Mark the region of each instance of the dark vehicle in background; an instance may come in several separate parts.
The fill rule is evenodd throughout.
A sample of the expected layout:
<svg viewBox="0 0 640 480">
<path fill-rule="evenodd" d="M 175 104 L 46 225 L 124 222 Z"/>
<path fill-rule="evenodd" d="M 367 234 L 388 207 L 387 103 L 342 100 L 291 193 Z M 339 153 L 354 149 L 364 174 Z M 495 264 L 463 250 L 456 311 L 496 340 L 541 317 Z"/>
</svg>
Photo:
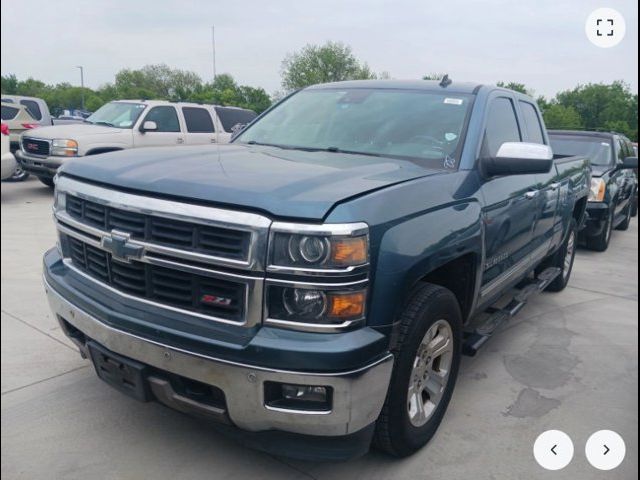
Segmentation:
<svg viewBox="0 0 640 480">
<path fill-rule="evenodd" d="M 589 158 L 593 173 L 587 209 L 587 223 L 581 234 L 588 248 L 597 251 L 605 251 L 609 245 L 613 229 L 627 230 L 634 212 L 637 207 L 637 177 L 634 171 L 638 166 L 637 155 L 630 140 L 623 135 L 617 133 L 584 131 L 550 130 L 549 134 L 554 153 L 564 155 L 583 155 Z"/>
<path fill-rule="evenodd" d="M 237 107 L 214 106 L 216 112 L 221 122 L 225 132 L 231 133 L 231 139 L 235 138 L 242 130 L 258 116 L 257 113 L 251 110 Z"/>
<path fill-rule="evenodd" d="M 367 452 L 372 440 L 378 448 L 397 456 L 409 455 L 427 443 L 438 429 L 451 398 L 462 354 L 474 355 L 500 326 L 521 310 L 529 296 L 545 290 L 559 292 L 570 282 L 579 225 L 583 221 L 590 181 L 589 160 L 580 156 L 553 156 L 540 113 L 533 98 L 505 89 L 475 84 L 426 81 L 354 81 L 313 86 L 297 92 L 248 125 L 231 145 L 131 150 L 66 162 L 57 173 L 54 213 L 60 243 L 44 255 L 44 284 L 55 319 L 106 383 L 142 401 L 156 400 L 178 410 L 216 421 L 247 444 L 293 457 L 342 459 Z"/>
</svg>

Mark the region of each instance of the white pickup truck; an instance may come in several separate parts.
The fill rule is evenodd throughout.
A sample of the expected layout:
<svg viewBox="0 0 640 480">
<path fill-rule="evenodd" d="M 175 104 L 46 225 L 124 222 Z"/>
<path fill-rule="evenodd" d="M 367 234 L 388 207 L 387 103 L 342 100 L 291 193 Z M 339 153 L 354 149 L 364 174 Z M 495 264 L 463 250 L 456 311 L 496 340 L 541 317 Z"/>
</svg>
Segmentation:
<svg viewBox="0 0 640 480">
<path fill-rule="evenodd" d="M 83 123 L 51 126 L 38 128 L 21 135 L 20 148 L 16 153 L 17 160 L 24 170 L 35 175 L 46 185 L 53 186 L 53 178 L 58 168 L 68 159 L 130 148 L 187 145 L 228 143 L 234 131 L 240 126 L 244 126 L 256 117 L 256 113 L 246 109 L 199 104 L 162 101 L 120 100 L 108 103 L 99 109 Z"/>
</svg>

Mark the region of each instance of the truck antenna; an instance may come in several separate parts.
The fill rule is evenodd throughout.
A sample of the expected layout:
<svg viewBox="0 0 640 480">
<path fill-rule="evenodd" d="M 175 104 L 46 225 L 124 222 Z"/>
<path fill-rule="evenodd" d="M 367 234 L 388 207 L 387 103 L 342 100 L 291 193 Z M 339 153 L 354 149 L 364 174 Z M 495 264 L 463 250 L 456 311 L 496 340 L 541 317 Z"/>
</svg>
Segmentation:
<svg viewBox="0 0 640 480">
<path fill-rule="evenodd" d="M 441 80 L 439 84 L 442 88 L 445 88 L 449 86 L 452 82 L 452 80 L 450 79 L 448 74 L 445 74 Z"/>
</svg>

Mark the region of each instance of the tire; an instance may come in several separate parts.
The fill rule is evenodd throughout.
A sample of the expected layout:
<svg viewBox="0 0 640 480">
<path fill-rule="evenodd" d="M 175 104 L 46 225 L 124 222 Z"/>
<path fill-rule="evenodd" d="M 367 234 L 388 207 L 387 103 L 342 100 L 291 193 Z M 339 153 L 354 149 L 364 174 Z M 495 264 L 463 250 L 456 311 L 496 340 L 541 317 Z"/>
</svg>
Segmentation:
<svg viewBox="0 0 640 480">
<path fill-rule="evenodd" d="M 587 248 L 594 251 L 603 252 L 608 249 L 613 229 L 613 211 L 610 211 L 607 217 L 605 226 L 600 234 L 596 236 L 589 237 L 588 236 L 586 240 Z"/>
<path fill-rule="evenodd" d="M 545 291 L 554 292 L 559 292 L 565 289 L 569 282 L 574 264 L 578 241 L 578 228 L 576 220 L 572 218 L 567 234 L 566 239 L 556 253 L 541 265 L 536 271 L 538 273 L 549 267 L 561 268 L 561 273 L 546 287 Z"/>
<path fill-rule="evenodd" d="M 631 217 L 636 217 L 638 213 L 638 201 L 637 194 L 632 198 L 631 209 Z"/>
<path fill-rule="evenodd" d="M 616 228 L 616 230 L 622 231 L 626 231 L 629 227 L 631 222 L 632 214 L 632 200 L 630 199 L 628 204 L 626 208 L 625 209 L 625 218 Z"/>
<path fill-rule="evenodd" d="M 396 339 L 392 341 L 391 350 L 395 358 L 394 368 L 385 403 L 376 424 L 373 446 L 392 455 L 400 457 L 408 456 L 422 447 L 432 438 L 441 422 L 452 395 L 460 363 L 462 340 L 462 317 L 456 297 L 448 289 L 432 284 L 422 283 L 413 290 L 401 316 Z M 446 350 L 442 348 L 429 349 L 439 337 L 450 348 L 446 352 L 431 358 L 429 352 Z M 437 401 L 433 401 L 428 391 L 437 391 Z M 418 363 L 419 347 L 425 348 Z M 417 387 L 418 376 L 423 383 L 421 388 Z M 414 387 L 416 393 L 409 395 L 410 386 Z M 433 332 L 435 336 L 429 341 L 427 335 Z M 421 376 L 417 374 L 421 368 L 425 373 Z"/>
<path fill-rule="evenodd" d="M 54 188 L 54 183 L 53 178 L 45 177 L 38 177 L 39 180 L 45 185 L 51 188 Z"/>
<path fill-rule="evenodd" d="M 25 171 L 24 171 L 19 165 L 13 174 L 13 175 L 4 180 L 4 181 L 9 182 L 20 182 L 24 181 L 29 177 L 29 173 Z"/>
</svg>

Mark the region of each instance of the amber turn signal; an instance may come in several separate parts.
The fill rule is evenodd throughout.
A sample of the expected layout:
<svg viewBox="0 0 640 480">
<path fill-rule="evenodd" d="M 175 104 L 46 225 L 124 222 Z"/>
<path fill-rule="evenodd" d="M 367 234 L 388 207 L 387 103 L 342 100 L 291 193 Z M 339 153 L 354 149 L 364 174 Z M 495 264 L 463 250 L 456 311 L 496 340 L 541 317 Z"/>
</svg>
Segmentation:
<svg viewBox="0 0 640 480">
<path fill-rule="evenodd" d="M 331 258 L 334 264 L 347 266 L 348 265 L 358 265 L 366 263 L 367 259 L 367 241 L 365 236 L 358 237 L 349 237 L 336 239 L 333 241 L 331 253 Z"/>
<path fill-rule="evenodd" d="M 358 291 L 360 292 L 333 294 L 330 294 L 329 299 L 329 309 L 328 316 L 333 318 L 350 319 L 363 317 L 364 313 L 366 297 L 365 291 Z"/>
</svg>

